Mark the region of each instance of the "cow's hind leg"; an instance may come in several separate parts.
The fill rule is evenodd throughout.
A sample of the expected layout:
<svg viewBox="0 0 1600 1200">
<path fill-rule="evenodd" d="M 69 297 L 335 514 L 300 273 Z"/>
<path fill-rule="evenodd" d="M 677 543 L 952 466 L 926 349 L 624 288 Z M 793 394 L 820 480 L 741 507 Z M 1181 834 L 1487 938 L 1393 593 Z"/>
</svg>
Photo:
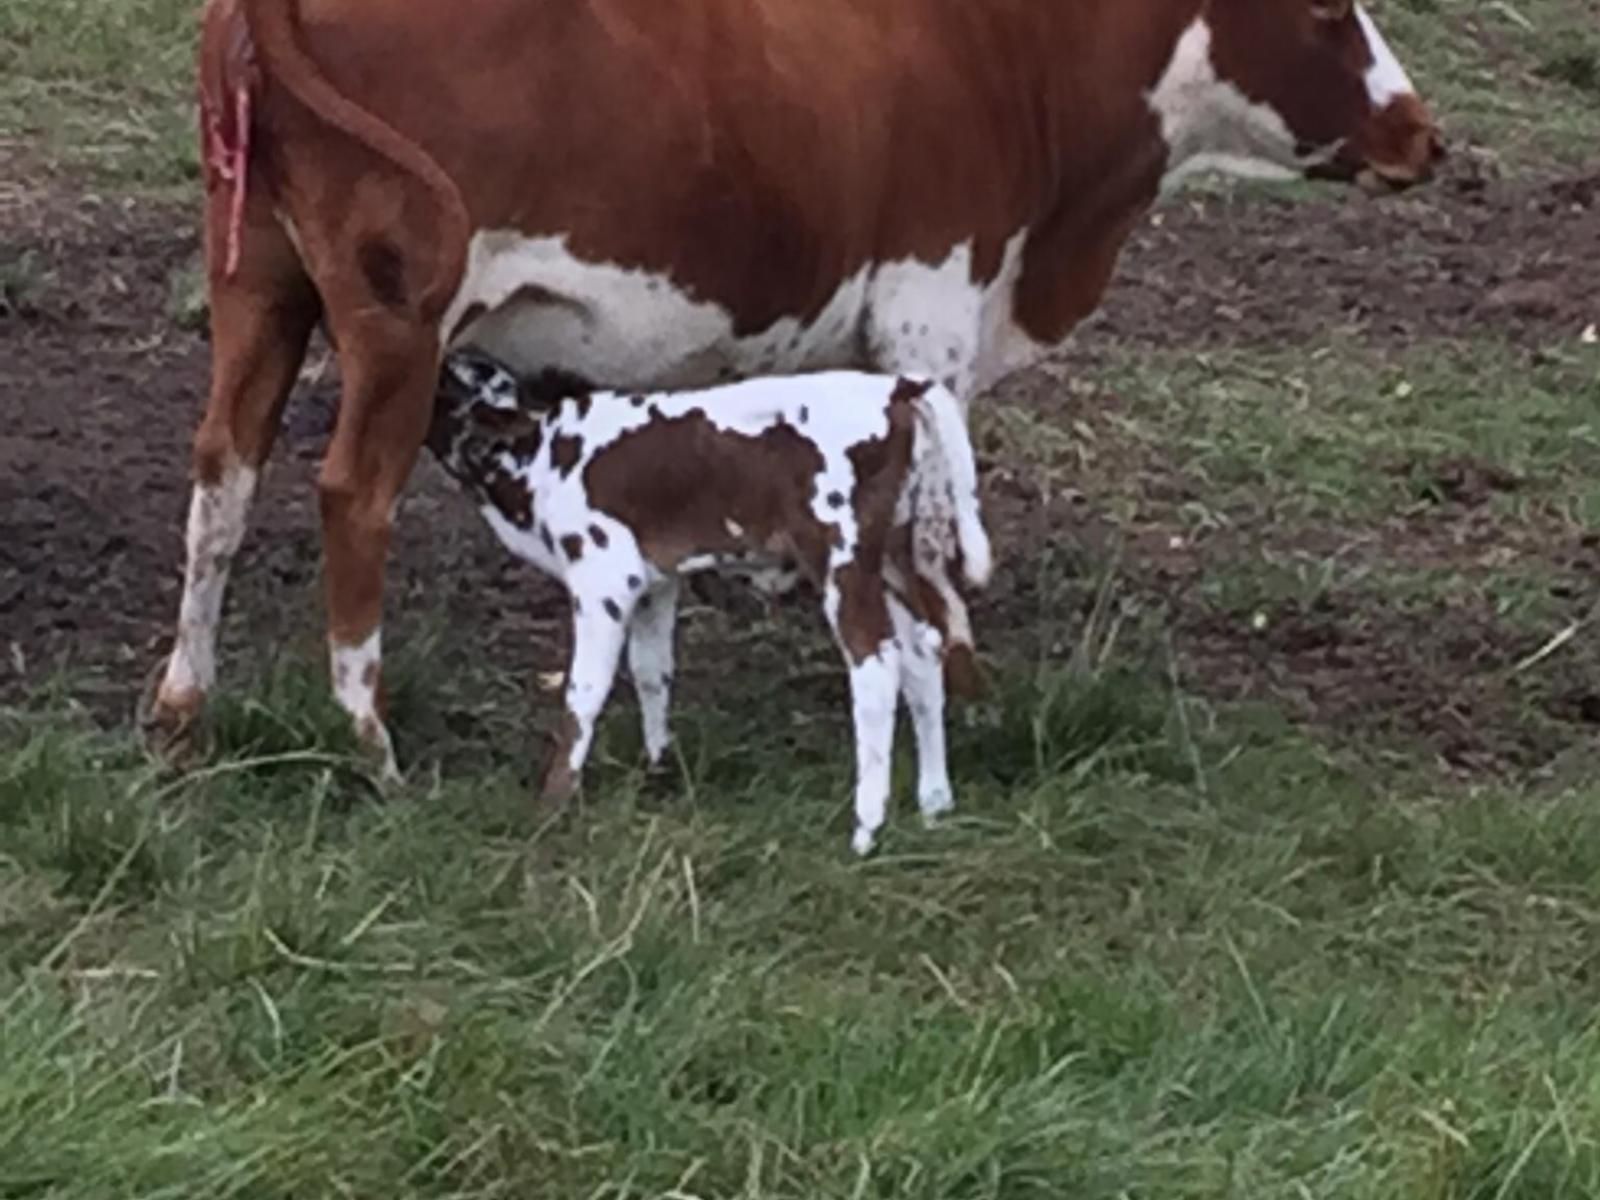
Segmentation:
<svg viewBox="0 0 1600 1200">
<path fill-rule="evenodd" d="M 439 354 L 436 334 L 411 322 L 366 314 L 337 331 L 343 385 L 339 417 L 322 466 L 319 485 L 323 535 L 330 664 L 336 698 L 349 715 L 362 742 L 379 757 L 385 780 L 395 781 L 399 775 L 385 723 L 381 671 L 381 627 L 385 568 L 397 503 L 426 437 L 436 388 Z"/>
<path fill-rule="evenodd" d="M 154 748 L 173 755 L 186 749 L 190 731 L 216 678 L 216 639 L 231 564 L 242 540 L 259 475 L 272 446 L 283 407 L 296 376 L 319 311 L 317 297 L 290 242 L 262 204 L 250 207 L 237 270 L 229 276 L 223 269 L 221 239 L 225 223 L 218 210 L 227 193 L 217 193 L 207 218 L 212 374 L 208 405 L 193 442 L 193 485 L 186 529 L 186 566 L 175 641 L 152 698 L 141 715 L 146 734 Z"/>
</svg>

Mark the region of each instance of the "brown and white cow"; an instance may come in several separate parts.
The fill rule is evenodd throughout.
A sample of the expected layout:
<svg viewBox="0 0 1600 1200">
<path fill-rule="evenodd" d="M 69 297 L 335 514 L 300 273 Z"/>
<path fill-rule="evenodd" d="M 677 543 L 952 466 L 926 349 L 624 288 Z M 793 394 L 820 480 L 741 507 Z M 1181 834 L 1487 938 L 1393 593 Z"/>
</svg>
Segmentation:
<svg viewBox="0 0 1600 1200">
<path fill-rule="evenodd" d="M 1432 119 L 1366 13 L 1350 0 L 453 0 L 208 0 L 199 57 L 213 366 L 209 406 L 196 434 L 185 584 L 176 642 L 147 714 L 157 736 L 181 735 L 215 680 L 215 638 L 228 571 L 287 394 L 319 317 L 340 353 L 342 404 L 320 475 L 330 649 L 339 698 L 392 766 L 378 670 L 384 566 L 396 504 L 425 436 L 443 349 L 478 345 L 522 372 L 560 371 L 612 388 L 686 387 L 739 377 L 850 365 L 939 377 L 963 400 L 1055 347 L 1098 303 L 1126 235 L 1166 183 L 1203 167 L 1359 180 L 1380 190 L 1424 180 L 1442 151 Z"/>
</svg>

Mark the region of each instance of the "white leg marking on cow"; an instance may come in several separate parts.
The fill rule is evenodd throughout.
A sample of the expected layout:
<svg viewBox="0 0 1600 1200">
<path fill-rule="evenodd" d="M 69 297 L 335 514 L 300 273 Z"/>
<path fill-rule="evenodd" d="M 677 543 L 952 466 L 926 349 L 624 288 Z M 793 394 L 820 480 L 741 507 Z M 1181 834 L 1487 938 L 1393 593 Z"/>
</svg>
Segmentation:
<svg viewBox="0 0 1600 1200">
<path fill-rule="evenodd" d="M 1415 94 L 1414 85 L 1374 22 L 1362 5 L 1356 4 L 1355 12 L 1373 60 L 1366 74 L 1365 81 L 1374 108 L 1380 111 L 1402 96 Z"/>
<path fill-rule="evenodd" d="M 250 504 L 256 488 L 259 473 L 250 467 L 236 463 L 226 468 L 216 485 L 196 484 L 192 491 L 186 531 L 186 570 L 176 638 L 161 688 L 161 698 L 180 704 L 189 703 L 212 688 L 216 677 L 216 641 L 231 564 L 245 533 Z"/>
<path fill-rule="evenodd" d="M 1218 76 L 1211 55 L 1212 33 L 1204 17 L 1196 18 L 1183 33 L 1160 80 L 1146 98 L 1157 118 L 1170 153 L 1162 187 L 1170 188 L 1189 175 L 1210 169 L 1250 178 L 1291 179 L 1299 175 L 1295 138 L 1283 118 L 1270 106 L 1252 102 L 1236 86 Z"/>
<path fill-rule="evenodd" d="M 381 668 L 381 632 L 375 629 L 362 643 L 352 645 L 330 640 L 330 666 L 335 697 L 351 718 L 359 737 L 382 756 L 381 774 L 387 782 L 397 782 L 400 777 L 389 736 L 378 710 L 378 687 Z"/>
<path fill-rule="evenodd" d="M 945 703 L 939 633 L 932 626 L 918 620 L 897 600 L 890 596 L 889 605 L 900 647 L 900 687 L 912 722 L 917 756 L 917 781 L 919 806 L 925 822 L 931 823 L 955 806 L 947 768 L 944 714 Z"/>
<path fill-rule="evenodd" d="M 629 627 L 628 638 L 628 662 L 639 704 L 647 757 L 652 765 L 659 765 L 670 743 L 669 714 L 674 667 L 674 633 L 679 584 L 676 579 L 669 577 L 658 583 L 640 597 Z"/>
<path fill-rule="evenodd" d="M 579 602 L 575 604 L 573 653 L 566 691 L 567 711 L 575 726 L 566 762 L 574 783 L 578 782 L 592 743 L 597 721 L 612 688 L 622 652 L 629 613 L 624 610 L 618 618 L 603 610 L 600 592 L 579 593 L 575 588 L 573 595 Z"/>
</svg>

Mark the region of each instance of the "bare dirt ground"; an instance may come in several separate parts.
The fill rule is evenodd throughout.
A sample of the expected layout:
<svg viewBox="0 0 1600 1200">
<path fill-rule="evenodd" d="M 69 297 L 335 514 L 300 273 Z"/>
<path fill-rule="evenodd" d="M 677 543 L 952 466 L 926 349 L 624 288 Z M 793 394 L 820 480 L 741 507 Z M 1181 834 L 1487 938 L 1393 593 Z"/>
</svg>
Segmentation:
<svg viewBox="0 0 1600 1200">
<path fill-rule="evenodd" d="M 126 720 L 143 677 L 164 649 L 179 587 L 188 441 L 207 383 L 207 345 L 168 316 L 171 281 L 197 250 L 193 213 L 86 194 L 48 179 L 0 199 L 15 269 L 0 292 L 0 391 L 0 651 L 0 694 L 13 699 L 37 687 L 56 665 L 70 666 L 78 695 L 106 721 Z M 1166 207 L 1135 237 L 1105 311 L 1083 332 L 1069 370 L 1090 371 L 1103 347 L 1278 346 L 1324 340 L 1334 331 L 1381 344 L 1478 335 L 1486 327 L 1524 346 L 1573 337 L 1600 309 L 1600 274 L 1570 269 L 1574 261 L 1600 262 L 1600 172 L 1520 182 L 1486 179 L 1465 166 L 1435 187 L 1381 204 L 1338 192 L 1312 203 L 1262 196 L 1189 195 Z M 1534 722 L 1508 668 L 1538 644 L 1473 606 L 1386 604 L 1341 595 L 1280 611 L 1258 630 L 1197 598 L 1197 581 L 1226 558 L 1217 544 L 1202 558 L 1172 551 L 1166 528 L 1125 528 L 1124 590 L 1165 613 L 1188 686 L 1222 699 L 1273 698 L 1304 724 L 1348 735 L 1415 738 L 1463 770 L 1545 765 L 1600 715 L 1591 660 L 1569 657 L 1544 677 Z M 503 555 L 431 462 L 419 472 L 406 503 L 390 578 L 396 638 L 441 617 L 499 665 L 532 673 L 557 667 L 558 609 L 553 591 Z M 327 380 L 297 390 L 235 579 L 224 652 L 258 656 L 286 643 L 312 647 L 320 631 L 314 468 L 333 408 Z M 1003 555 L 1022 562 L 1046 543 L 1071 545 L 1087 572 L 1099 561 L 1112 525 L 1096 507 L 1093 471 L 1079 485 L 1086 500 L 1042 503 L 1020 472 L 991 479 L 991 525 Z M 1492 468 L 1463 463 L 1432 518 L 1366 531 L 1397 564 L 1454 547 L 1543 535 L 1498 527 L 1479 501 L 1498 486 Z M 1600 550 L 1554 536 L 1537 550 L 1574 580 L 1591 579 Z M 1031 603 L 1019 582 L 985 600 L 984 639 L 1003 646 L 1009 619 Z M 1037 373 L 1006 388 L 1008 399 L 1063 413 L 1058 374 Z M 1279 527 L 1233 530 L 1234 543 L 1313 541 L 1331 531 Z"/>
</svg>

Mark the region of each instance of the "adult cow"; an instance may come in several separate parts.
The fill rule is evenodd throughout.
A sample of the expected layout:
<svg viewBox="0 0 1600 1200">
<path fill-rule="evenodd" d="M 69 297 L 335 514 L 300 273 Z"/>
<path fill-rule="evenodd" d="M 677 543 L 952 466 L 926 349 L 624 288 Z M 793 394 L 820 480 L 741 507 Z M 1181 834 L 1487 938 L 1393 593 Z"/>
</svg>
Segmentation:
<svg viewBox="0 0 1600 1200">
<path fill-rule="evenodd" d="M 379 682 L 382 581 L 395 507 L 427 431 L 442 349 L 473 343 L 526 372 L 556 371 L 620 389 L 662 388 L 763 373 L 852 365 L 939 375 L 965 399 L 1057 345 L 1098 303 L 1126 235 L 1166 182 L 1200 167 L 1305 174 L 1400 188 L 1426 178 L 1442 147 L 1430 116 L 1367 14 L 1350 0 L 510 0 L 209 0 L 199 62 L 208 197 L 205 221 L 213 354 L 210 401 L 196 435 L 185 583 L 176 642 L 147 715 L 157 735 L 182 735 L 215 680 L 214 644 L 228 571 L 287 394 L 320 316 L 339 350 L 343 398 L 319 477 L 330 645 L 336 695 L 392 771 Z"/>
</svg>

